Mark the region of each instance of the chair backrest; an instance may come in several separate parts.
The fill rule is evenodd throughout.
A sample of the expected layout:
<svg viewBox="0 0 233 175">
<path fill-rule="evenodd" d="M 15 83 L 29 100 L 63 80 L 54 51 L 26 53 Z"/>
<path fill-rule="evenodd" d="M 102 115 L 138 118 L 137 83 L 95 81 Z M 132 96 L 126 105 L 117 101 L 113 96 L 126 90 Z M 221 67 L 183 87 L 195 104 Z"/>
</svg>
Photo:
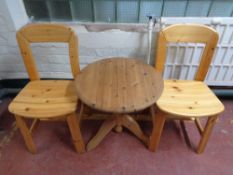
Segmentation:
<svg viewBox="0 0 233 175">
<path fill-rule="evenodd" d="M 30 24 L 23 27 L 18 31 L 16 36 L 17 38 L 18 43 L 24 62 L 27 71 L 30 78 L 30 80 L 39 80 L 40 78 L 39 74 L 37 70 L 35 62 L 30 45 L 30 43 L 49 42 L 63 42 L 68 43 L 69 49 L 69 53 L 71 69 L 73 77 L 74 77 L 78 74 L 80 70 L 79 66 L 78 45 L 78 41 L 77 37 L 74 32 L 71 28 L 63 25 L 55 24 Z"/>
<path fill-rule="evenodd" d="M 158 71 L 163 72 L 166 59 L 166 55 L 167 43 L 170 42 L 181 42 L 200 43 L 204 43 L 205 47 L 203 53 L 201 57 L 199 66 L 195 75 L 195 80 L 198 80 L 203 81 L 208 71 L 209 66 L 211 62 L 218 40 L 218 33 L 213 29 L 209 27 L 204 25 L 194 24 L 175 24 L 177 25 L 172 25 L 165 28 L 159 32 L 158 40 L 157 45 L 157 51 L 155 59 L 155 67 Z"/>
</svg>

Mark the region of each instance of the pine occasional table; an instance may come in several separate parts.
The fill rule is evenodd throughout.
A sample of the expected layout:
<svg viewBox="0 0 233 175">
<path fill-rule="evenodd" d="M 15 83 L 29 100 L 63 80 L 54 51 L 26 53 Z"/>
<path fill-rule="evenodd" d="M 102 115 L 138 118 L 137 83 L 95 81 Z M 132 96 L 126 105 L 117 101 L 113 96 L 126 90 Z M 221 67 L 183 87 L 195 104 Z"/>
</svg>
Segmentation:
<svg viewBox="0 0 233 175">
<path fill-rule="evenodd" d="M 163 80 L 161 75 L 151 66 L 143 63 L 137 59 L 129 58 L 122 58 L 110 58 L 101 60 L 90 64 L 81 71 L 75 80 L 76 87 L 79 99 L 86 105 L 94 109 L 112 114 L 112 116 L 105 120 L 99 129 L 96 135 L 91 139 L 87 145 L 87 151 L 94 149 L 114 127 L 117 132 L 121 132 L 123 127 L 128 129 L 147 145 L 149 144 L 149 137 L 144 134 L 135 119 L 130 114 L 147 108 L 151 108 L 152 120 L 153 121 L 157 120 L 154 113 L 154 104 L 161 95 L 163 88 Z"/>
</svg>

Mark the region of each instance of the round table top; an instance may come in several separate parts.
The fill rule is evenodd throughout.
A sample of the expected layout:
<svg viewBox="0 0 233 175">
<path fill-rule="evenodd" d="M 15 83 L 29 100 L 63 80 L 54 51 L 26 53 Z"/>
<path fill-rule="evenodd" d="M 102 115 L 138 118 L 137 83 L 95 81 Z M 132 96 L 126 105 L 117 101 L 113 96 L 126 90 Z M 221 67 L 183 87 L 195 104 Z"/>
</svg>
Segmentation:
<svg viewBox="0 0 233 175">
<path fill-rule="evenodd" d="M 108 58 L 93 63 L 84 68 L 75 79 L 78 96 L 83 103 L 95 109 L 106 112 L 117 113 L 127 113 L 139 111 L 144 109 L 150 106 L 155 103 L 160 96 L 162 92 L 163 88 L 163 80 L 161 74 L 155 70 L 152 66 L 145 64 L 138 60 L 129 58 Z"/>
</svg>

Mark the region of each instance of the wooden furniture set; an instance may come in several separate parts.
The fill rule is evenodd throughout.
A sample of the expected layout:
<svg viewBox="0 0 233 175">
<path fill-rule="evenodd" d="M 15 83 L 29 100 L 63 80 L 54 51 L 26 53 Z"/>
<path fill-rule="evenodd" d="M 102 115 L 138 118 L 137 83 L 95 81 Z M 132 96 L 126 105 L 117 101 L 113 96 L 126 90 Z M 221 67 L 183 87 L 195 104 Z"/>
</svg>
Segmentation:
<svg viewBox="0 0 233 175">
<path fill-rule="evenodd" d="M 96 147 L 99 142 L 114 128 L 118 132 L 122 132 L 122 126 L 128 129 L 147 145 L 149 142 L 149 138 L 143 133 L 138 124 L 130 114 L 134 112 L 140 111 L 146 108 L 153 107 L 163 91 L 163 81 L 162 77 L 154 68 L 135 59 L 117 58 L 112 58 L 110 59 L 105 59 L 91 64 L 84 68 L 76 79 L 77 93 L 81 101 L 88 106 L 95 109 L 112 114 L 112 117 L 103 122 L 103 123 L 96 135 L 91 140 L 87 145 L 87 150 L 90 150 Z"/>
<path fill-rule="evenodd" d="M 52 24 L 32 24 L 24 27 L 17 32 L 17 39 L 25 65 L 31 81 L 27 84 L 9 105 L 9 111 L 15 115 L 16 121 L 28 149 L 32 153 L 36 153 L 36 148 L 32 138 L 32 132 L 40 120 L 58 120 L 62 119 L 67 122 L 76 151 L 80 153 L 86 152 L 80 129 L 80 122 L 83 115 L 84 107 L 91 108 L 112 114 L 104 121 L 96 135 L 90 140 L 86 147 L 87 151 L 94 149 L 113 128 L 118 132 L 122 132 L 122 127 L 127 128 L 153 151 L 157 149 L 163 128 L 166 119 L 171 119 L 180 120 L 180 124 L 184 126 L 184 120 L 194 120 L 200 134 L 201 139 L 196 153 L 202 153 L 206 145 L 212 129 L 218 116 L 224 109 L 223 105 L 207 86 L 203 82 L 208 71 L 218 39 L 218 34 L 212 29 L 203 25 L 173 25 L 166 28 L 159 32 L 155 68 L 145 64 L 135 59 L 119 58 L 114 58 L 104 59 L 88 65 L 87 67 L 80 71 L 79 66 L 77 37 L 71 28 L 62 25 Z M 184 42 L 205 43 L 205 48 L 194 80 L 162 80 L 162 75 L 166 57 L 166 46 L 167 42 Z M 63 42 L 68 43 L 71 69 L 74 80 L 41 80 L 36 67 L 30 44 L 36 42 Z M 131 114 L 147 108 L 150 109 L 150 113 L 153 125 L 152 133 L 149 137 L 143 132 L 138 124 Z M 203 128 L 199 119 L 204 117 L 208 118 L 205 128 Z M 80 112 L 76 111 L 78 102 L 82 103 Z M 32 120 L 30 128 L 27 125 L 26 120 Z"/>
</svg>

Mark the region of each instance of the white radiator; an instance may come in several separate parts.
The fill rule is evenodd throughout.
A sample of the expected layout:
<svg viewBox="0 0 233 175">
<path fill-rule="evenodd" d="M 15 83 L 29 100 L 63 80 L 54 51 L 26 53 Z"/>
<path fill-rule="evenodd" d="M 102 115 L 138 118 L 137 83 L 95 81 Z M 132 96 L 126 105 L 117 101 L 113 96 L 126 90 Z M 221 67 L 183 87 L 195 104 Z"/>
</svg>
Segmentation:
<svg viewBox="0 0 233 175">
<path fill-rule="evenodd" d="M 162 27 L 178 23 L 199 23 L 207 25 L 217 30 L 219 34 L 219 41 L 208 73 L 205 81 L 208 85 L 217 86 L 233 86 L 233 18 L 198 18 L 198 21 L 194 18 L 162 18 Z M 185 44 L 177 44 L 171 43 L 168 47 L 167 61 L 166 62 L 164 77 L 166 78 L 189 79 L 193 79 L 196 70 L 199 64 L 200 54 L 202 53 L 204 45 L 200 44 L 191 43 Z"/>
</svg>

